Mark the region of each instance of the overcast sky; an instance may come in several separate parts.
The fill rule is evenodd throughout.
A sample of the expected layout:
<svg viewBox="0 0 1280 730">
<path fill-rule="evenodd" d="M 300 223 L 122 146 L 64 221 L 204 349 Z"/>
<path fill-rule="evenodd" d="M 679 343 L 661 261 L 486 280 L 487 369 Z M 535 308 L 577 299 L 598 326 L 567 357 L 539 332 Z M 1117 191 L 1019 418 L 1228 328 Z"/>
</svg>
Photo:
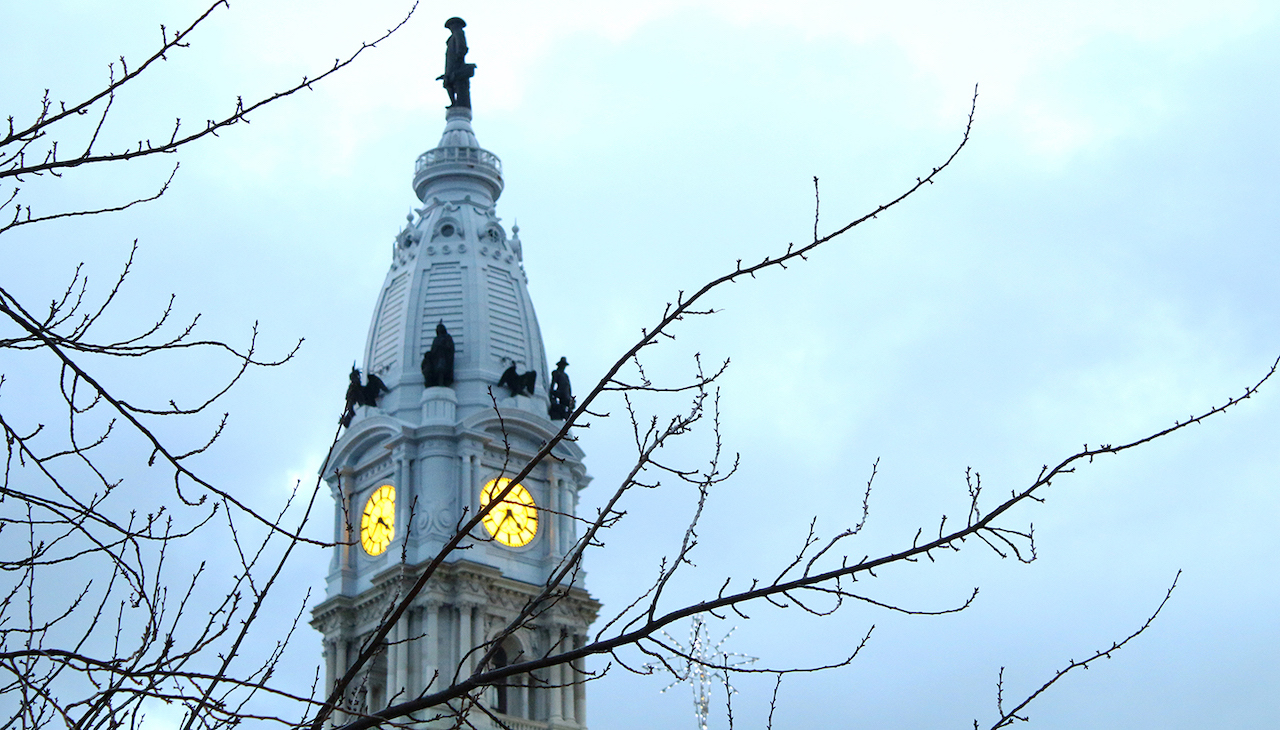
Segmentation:
<svg viewBox="0 0 1280 730">
<path fill-rule="evenodd" d="M 696 563 L 672 599 L 704 597 L 724 580 L 775 574 L 801 542 L 811 516 L 824 536 L 850 525 L 873 461 L 880 459 L 867 534 L 849 549 L 855 558 L 893 551 L 966 509 L 965 468 L 977 469 L 992 497 L 1020 488 L 1082 445 L 1131 441 L 1239 395 L 1280 356 L 1279 223 L 1280 40 L 1276 8 L 1256 2 L 650 2 L 630 3 L 426 2 L 399 34 L 338 77 L 184 153 L 174 187 L 161 201 L 101 220 L 77 221 L 0 239 L 4 285 L 38 303 L 51 297 L 81 259 L 104 281 L 139 240 L 135 279 L 120 307 L 121 328 L 177 295 L 180 314 L 201 312 L 204 335 L 243 341 L 255 319 L 270 353 L 307 339 L 295 363 L 253 377 L 231 397 L 231 427 L 205 473 L 259 504 L 278 503 L 295 479 L 312 480 L 334 428 L 349 364 L 360 356 L 394 236 L 412 206 L 412 161 L 439 140 L 446 97 L 438 83 L 448 16 L 466 18 L 477 138 L 504 161 L 506 188 L 497 208 L 506 225 L 519 221 L 531 291 L 551 358 L 568 357 L 576 390 L 583 391 L 679 291 L 812 236 L 814 175 L 820 178 L 823 232 L 894 198 L 955 148 L 978 84 L 972 141 L 933 186 L 794 267 L 739 284 L 714 298 L 716 316 L 683 324 L 648 363 L 673 382 L 691 373 L 692 353 L 732 363 L 722 387 L 725 448 L 741 453 L 741 472 L 713 495 Z M 1054 485 L 1045 503 L 1015 511 L 1010 526 L 1035 525 L 1039 560 L 1024 566 L 974 545 L 937 563 L 888 570 L 867 588 L 872 597 L 926 610 L 952 606 L 980 586 L 977 603 L 960 615 L 916 618 L 853 605 L 824 620 L 759 606 L 748 621 L 714 622 L 713 635 L 739 627 L 725 647 L 782 668 L 837 661 L 875 624 L 870 645 L 851 667 L 783 681 L 774 727 L 967 727 L 993 719 L 998 671 L 1005 666 L 1005 697 L 1029 694 L 1066 663 L 1124 638 L 1147 619 L 1180 569 L 1179 587 L 1153 627 L 1110 660 L 1068 678 L 1030 708 L 1031 728 L 1271 728 L 1277 713 L 1280 569 L 1273 542 L 1280 505 L 1280 381 L 1237 409 L 1130 454 L 1101 460 Z M 184 50 L 119 100 L 111 140 L 166 137 L 174 116 L 192 124 L 323 68 L 399 20 L 405 3 L 263 2 L 222 9 Z M 183 25 L 200 3 L 103 4 L 52 0 L 4 8 L 2 112 L 29 117 L 44 87 L 68 101 L 102 81 L 108 61 L 150 53 L 162 24 Z M 681 535 L 690 495 L 676 488 L 637 495 L 622 526 L 590 557 L 588 587 L 608 610 L 625 606 Z M 614 668 L 588 691 L 594 730 L 694 727 L 689 691 Z M 159 186 L 174 158 L 31 183 L 32 201 L 51 206 L 105 203 Z M 614 418 L 582 434 L 595 484 L 582 495 L 589 511 L 629 464 L 627 424 Z M 744 677 L 733 706 L 739 727 L 764 727 L 770 683 Z M 293 567 L 289 592 L 321 587 L 329 557 L 312 551 Z M 292 659 L 304 686 L 320 652 L 310 628 L 295 639 Z M 213 364 L 162 376 L 176 383 L 219 371 Z M 695 441 L 673 458 L 694 465 L 707 440 Z"/>
</svg>

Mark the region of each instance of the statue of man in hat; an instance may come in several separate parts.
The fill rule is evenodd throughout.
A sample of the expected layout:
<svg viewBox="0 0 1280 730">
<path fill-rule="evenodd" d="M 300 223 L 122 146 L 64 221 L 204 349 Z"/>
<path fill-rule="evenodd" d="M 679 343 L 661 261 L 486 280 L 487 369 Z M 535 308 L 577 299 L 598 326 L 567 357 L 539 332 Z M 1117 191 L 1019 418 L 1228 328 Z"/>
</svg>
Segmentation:
<svg viewBox="0 0 1280 730">
<path fill-rule="evenodd" d="M 470 108 L 469 85 L 470 79 L 474 74 L 475 64 L 466 63 L 465 56 L 468 50 L 464 33 L 465 21 L 457 17 L 453 17 L 445 22 L 445 27 L 451 30 L 451 35 L 446 42 L 445 72 L 436 80 L 442 80 L 451 102 L 451 107 L 463 107 Z"/>
<path fill-rule="evenodd" d="M 566 358 L 561 357 L 555 369 L 551 375 L 551 385 L 549 395 L 549 417 L 553 420 L 564 420 L 571 414 L 574 408 L 574 399 L 572 395 L 570 381 L 565 369 L 569 364 Z"/>
</svg>

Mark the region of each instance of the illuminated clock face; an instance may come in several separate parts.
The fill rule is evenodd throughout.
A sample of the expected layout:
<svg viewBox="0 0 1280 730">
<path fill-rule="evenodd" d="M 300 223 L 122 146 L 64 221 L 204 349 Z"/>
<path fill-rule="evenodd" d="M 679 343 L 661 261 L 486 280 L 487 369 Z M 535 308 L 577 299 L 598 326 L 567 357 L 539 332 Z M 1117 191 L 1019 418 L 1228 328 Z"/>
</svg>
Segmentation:
<svg viewBox="0 0 1280 730">
<path fill-rule="evenodd" d="M 395 488 L 391 485 L 385 484 L 375 489 L 366 502 L 361 520 L 360 536 L 362 548 L 372 557 L 384 553 L 394 536 Z"/>
<path fill-rule="evenodd" d="M 537 508 L 531 495 L 523 485 L 517 483 L 504 500 L 494 507 L 482 520 L 484 527 L 495 540 L 509 547 L 521 547 L 531 543 L 537 532 L 538 521 Z M 480 505 L 482 509 L 490 504 L 509 484 L 510 480 L 505 477 L 489 481 L 482 490 L 480 496 Z"/>
</svg>

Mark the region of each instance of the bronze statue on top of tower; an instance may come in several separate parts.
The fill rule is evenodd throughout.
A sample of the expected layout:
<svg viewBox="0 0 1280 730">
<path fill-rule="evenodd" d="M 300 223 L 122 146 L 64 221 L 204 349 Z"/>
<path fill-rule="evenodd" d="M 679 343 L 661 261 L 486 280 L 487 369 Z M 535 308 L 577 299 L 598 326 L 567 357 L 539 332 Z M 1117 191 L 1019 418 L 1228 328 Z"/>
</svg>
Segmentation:
<svg viewBox="0 0 1280 730">
<path fill-rule="evenodd" d="M 446 42 L 445 72 L 436 80 L 442 80 L 451 102 L 451 107 L 471 107 L 469 92 L 470 79 L 474 74 L 476 65 L 465 61 L 465 56 L 468 50 L 464 33 L 465 21 L 457 17 L 453 17 L 445 22 L 445 27 L 451 30 L 451 35 Z"/>
</svg>

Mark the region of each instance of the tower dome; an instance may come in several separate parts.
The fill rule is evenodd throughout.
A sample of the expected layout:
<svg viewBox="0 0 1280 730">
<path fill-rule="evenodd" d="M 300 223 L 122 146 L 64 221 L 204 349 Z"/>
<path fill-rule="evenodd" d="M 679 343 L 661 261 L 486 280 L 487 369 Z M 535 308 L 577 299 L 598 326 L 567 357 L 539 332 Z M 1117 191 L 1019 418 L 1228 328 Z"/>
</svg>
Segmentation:
<svg viewBox="0 0 1280 730">
<path fill-rule="evenodd" d="M 535 372 L 533 393 L 512 399 L 506 404 L 546 416 L 549 368 L 536 316 L 528 293 L 519 238 L 509 238 L 495 207 L 503 186 L 500 158 L 480 147 L 471 125 L 471 109 L 450 107 L 440 145 L 418 156 L 412 186 L 423 206 L 415 210 L 393 244 L 391 266 L 380 293 L 368 336 L 364 360 L 367 372 L 377 375 L 390 389 L 380 404 L 381 410 L 409 422 L 421 422 L 425 379 L 421 365 L 442 323 L 455 344 L 454 385 L 459 416 L 493 408 L 493 395 L 503 401 L 504 390 L 495 386 L 512 365 L 521 374 Z"/>
</svg>

